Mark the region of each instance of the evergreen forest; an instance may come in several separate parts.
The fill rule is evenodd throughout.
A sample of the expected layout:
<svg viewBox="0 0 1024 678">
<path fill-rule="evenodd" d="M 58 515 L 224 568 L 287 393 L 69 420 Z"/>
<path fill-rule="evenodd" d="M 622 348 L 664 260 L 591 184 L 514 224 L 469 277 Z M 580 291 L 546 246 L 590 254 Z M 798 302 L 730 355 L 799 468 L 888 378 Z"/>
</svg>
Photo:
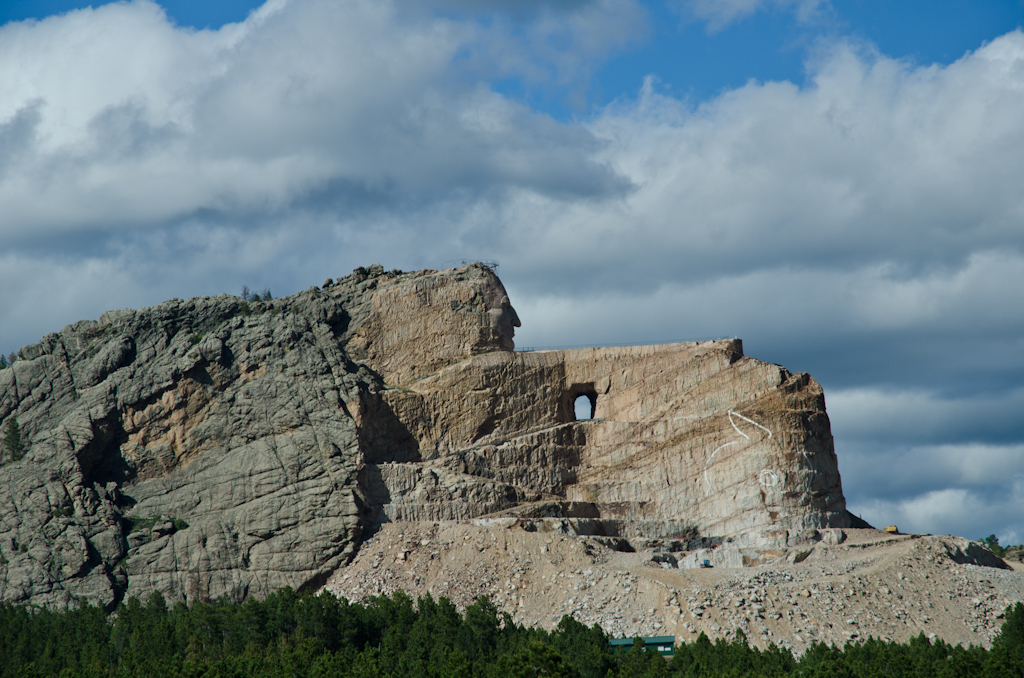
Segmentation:
<svg viewBox="0 0 1024 678">
<path fill-rule="evenodd" d="M 517 625 L 484 597 L 460 614 L 449 600 L 425 596 L 416 601 L 401 592 L 359 604 L 330 596 L 282 589 L 261 601 L 251 599 L 242 604 L 221 601 L 169 607 L 158 592 L 143 603 L 133 597 L 109 615 L 92 605 L 61 613 L 29 606 L 0 605 L 0 676 L 52 676 L 60 678 L 123 676 L 168 677 L 397 677 L 566 678 L 799 676 L 804 677 L 1024 677 L 1024 604 L 1007 609 L 1005 620 L 992 649 L 954 646 L 919 636 L 904 644 L 869 639 L 840 648 L 814 644 L 798 660 L 787 649 L 750 647 L 740 632 L 733 641 L 710 641 L 702 634 L 692 642 L 680 644 L 669 661 L 636 641 L 630 651 L 613 654 L 606 635 L 598 626 L 586 627 L 566 615 L 553 631 Z"/>
</svg>

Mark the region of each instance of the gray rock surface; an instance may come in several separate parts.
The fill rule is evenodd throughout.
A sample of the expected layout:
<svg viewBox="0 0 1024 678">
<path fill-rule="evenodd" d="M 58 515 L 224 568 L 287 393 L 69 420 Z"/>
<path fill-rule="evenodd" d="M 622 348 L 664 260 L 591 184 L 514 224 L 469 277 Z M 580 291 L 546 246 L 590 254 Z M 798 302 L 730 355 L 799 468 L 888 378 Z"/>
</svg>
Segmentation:
<svg viewBox="0 0 1024 678">
<path fill-rule="evenodd" d="M 61 608 L 88 601 L 110 607 L 127 595 L 145 596 L 154 589 L 184 601 L 265 594 L 286 584 L 298 588 L 318 585 L 350 559 L 361 533 L 359 475 L 365 457 L 388 457 L 388 451 L 375 449 L 377 442 L 401 439 L 389 426 L 380 375 L 352 361 L 344 346 L 372 312 L 372 297 L 379 288 L 439 277 L 432 271 L 401 275 L 375 267 L 342 278 L 325 290 L 314 288 L 271 302 L 248 302 L 230 295 L 169 301 L 150 308 L 107 312 L 97 321 L 80 321 L 20 350 L 20 360 L 0 372 L 0 425 L 16 417 L 27 449 L 24 459 L 0 465 L 0 601 L 34 603 Z M 439 276 L 454 282 L 496 281 L 488 269 L 471 267 Z M 483 297 L 469 301 L 464 311 L 490 321 Z M 358 417 L 373 423 L 357 432 Z"/>
</svg>

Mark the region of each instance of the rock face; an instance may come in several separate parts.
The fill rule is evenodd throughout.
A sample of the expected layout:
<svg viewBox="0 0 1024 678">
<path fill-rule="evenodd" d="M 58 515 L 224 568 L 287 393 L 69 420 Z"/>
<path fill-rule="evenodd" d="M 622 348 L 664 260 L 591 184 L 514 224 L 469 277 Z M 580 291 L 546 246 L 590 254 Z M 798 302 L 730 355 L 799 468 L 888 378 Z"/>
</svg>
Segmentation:
<svg viewBox="0 0 1024 678">
<path fill-rule="evenodd" d="M 515 353 L 497 352 L 469 358 L 383 395 L 393 411 L 409 430 L 417 445 L 408 457 L 419 462 L 377 464 L 373 470 L 384 482 L 369 499 L 391 520 L 432 520 L 471 517 L 523 501 L 523 488 L 534 491 L 537 501 L 568 500 L 610 522 L 618 534 L 645 536 L 700 534 L 733 536 L 736 546 L 775 551 L 815 536 L 804 533 L 820 528 L 849 526 L 821 388 L 809 376 L 743 357 L 739 340 L 690 344 Z M 461 500 L 431 495 L 429 478 L 452 471 L 477 477 L 475 493 Z M 579 395 L 588 396 L 594 419 L 576 422 L 572 404 Z"/>
<path fill-rule="evenodd" d="M 0 600 L 64 607 L 87 601 L 111 606 L 125 596 L 160 590 L 170 599 L 246 598 L 284 586 L 316 587 L 351 559 L 361 539 L 387 521 L 544 516 L 586 520 L 587 529 L 611 536 L 723 536 L 748 564 L 818 537 L 817 529 L 849 526 L 821 389 L 809 376 L 743 357 L 740 341 L 514 353 L 513 332 L 520 322 L 493 271 L 477 264 L 456 270 L 403 273 L 375 266 L 279 300 L 249 303 L 232 295 L 172 301 L 147 309 L 107 312 L 97 321 L 81 321 L 22 349 L 18 362 L 0 372 L 0 426 L 15 417 L 27 453 L 19 460 L 0 458 Z M 572 403 L 580 394 L 590 399 L 594 419 L 576 422 Z"/>
</svg>

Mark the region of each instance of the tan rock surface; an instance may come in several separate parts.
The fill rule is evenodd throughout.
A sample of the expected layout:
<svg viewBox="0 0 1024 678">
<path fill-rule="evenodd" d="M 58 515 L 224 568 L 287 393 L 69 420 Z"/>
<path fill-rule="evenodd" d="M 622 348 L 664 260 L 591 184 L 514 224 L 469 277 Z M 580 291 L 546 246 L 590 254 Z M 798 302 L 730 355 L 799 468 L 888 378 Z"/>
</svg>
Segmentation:
<svg viewBox="0 0 1024 678">
<path fill-rule="evenodd" d="M 733 537 L 754 559 L 777 556 L 791 544 L 808 540 L 808 530 L 849 525 L 821 389 L 810 376 L 744 357 L 739 340 L 714 342 L 518 353 L 496 352 L 465 359 L 398 389 L 387 391 L 383 397 L 416 442 L 415 463 L 426 468 L 442 468 L 505 484 L 517 491 L 593 505 L 599 517 L 615 522 L 622 534 L 664 536 L 696 530 L 701 534 Z M 404 507 L 411 489 L 409 471 L 399 475 L 387 464 L 379 466 L 381 475 L 403 480 L 369 497 L 390 518 L 443 519 Z M 466 507 L 461 518 L 502 510 L 501 486 L 493 485 L 493 499 L 478 507 Z M 593 399 L 594 420 L 576 422 L 572 402 L 581 394 Z"/>
</svg>

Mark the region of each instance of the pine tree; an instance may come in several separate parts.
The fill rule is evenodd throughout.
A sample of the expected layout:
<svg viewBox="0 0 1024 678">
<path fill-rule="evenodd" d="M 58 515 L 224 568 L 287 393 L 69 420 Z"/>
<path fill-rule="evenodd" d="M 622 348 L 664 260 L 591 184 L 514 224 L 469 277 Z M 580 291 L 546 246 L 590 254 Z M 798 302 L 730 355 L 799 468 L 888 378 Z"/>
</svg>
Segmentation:
<svg viewBox="0 0 1024 678">
<path fill-rule="evenodd" d="M 1005 619 L 999 633 L 993 641 L 993 649 L 1011 659 L 1019 666 L 1024 665 L 1024 604 L 1018 602 L 1005 610 Z"/>
<path fill-rule="evenodd" d="M 1000 545 L 997 536 L 992 534 L 980 540 L 991 552 L 1000 557 L 1005 556 L 1005 549 Z"/>
<path fill-rule="evenodd" d="M 22 440 L 20 427 L 16 419 L 12 416 L 8 421 L 5 427 L 4 440 L 4 447 L 8 460 L 15 461 L 21 459 L 25 452 L 25 448 Z"/>
</svg>

